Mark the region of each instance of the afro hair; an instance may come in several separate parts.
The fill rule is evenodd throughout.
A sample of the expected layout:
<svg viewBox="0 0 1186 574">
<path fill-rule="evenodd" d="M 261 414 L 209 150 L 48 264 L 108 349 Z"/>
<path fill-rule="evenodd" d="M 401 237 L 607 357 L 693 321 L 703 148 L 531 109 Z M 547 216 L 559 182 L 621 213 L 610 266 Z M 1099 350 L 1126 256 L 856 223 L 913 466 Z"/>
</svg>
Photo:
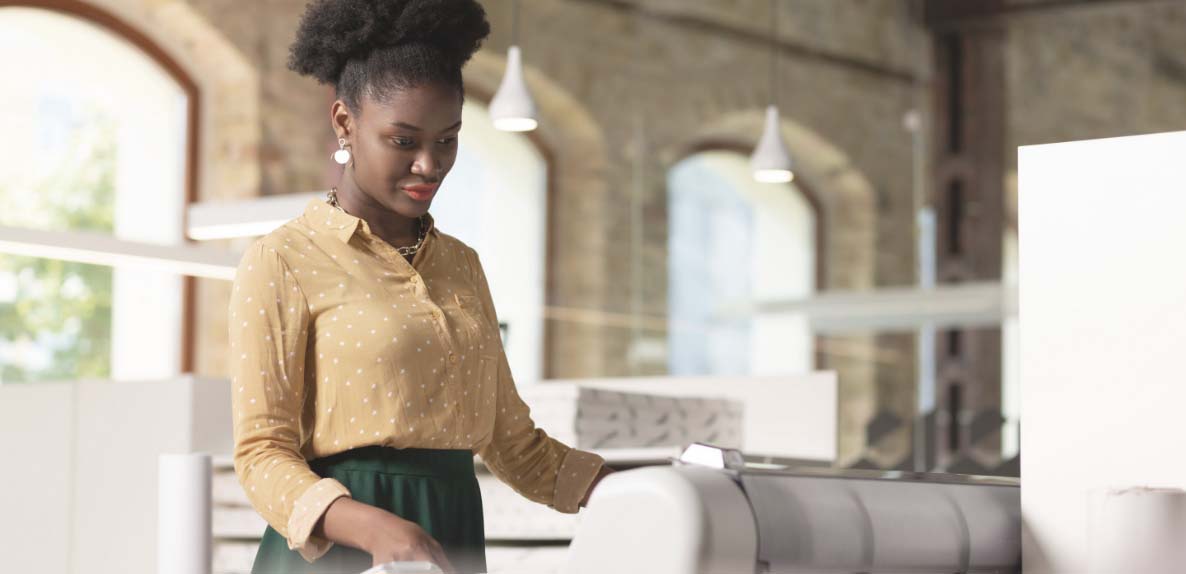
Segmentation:
<svg viewBox="0 0 1186 574">
<path fill-rule="evenodd" d="M 362 93 L 381 100 L 391 90 L 439 82 L 455 87 L 459 93 L 463 92 L 461 69 L 477 50 L 490 31 L 485 11 L 475 0 L 315 0 L 307 6 L 290 49 L 288 67 L 299 74 L 313 77 L 320 83 L 333 85 L 338 96 L 357 112 Z"/>
</svg>

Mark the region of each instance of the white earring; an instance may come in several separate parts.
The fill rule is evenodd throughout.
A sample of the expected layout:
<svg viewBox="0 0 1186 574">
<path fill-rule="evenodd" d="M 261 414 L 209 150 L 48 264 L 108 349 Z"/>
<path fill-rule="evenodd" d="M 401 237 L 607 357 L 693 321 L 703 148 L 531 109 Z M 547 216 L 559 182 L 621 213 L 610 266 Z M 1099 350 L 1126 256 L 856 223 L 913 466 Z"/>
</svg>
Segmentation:
<svg viewBox="0 0 1186 574">
<path fill-rule="evenodd" d="M 347 142 L 345 138 L 339 138 L 338 141 L 340 149 L 333 153 L 332 157 L 335 162 L 341 165 L 347 164 L 351 158 L 351 153 L 346 147 Z"/>
</svg>

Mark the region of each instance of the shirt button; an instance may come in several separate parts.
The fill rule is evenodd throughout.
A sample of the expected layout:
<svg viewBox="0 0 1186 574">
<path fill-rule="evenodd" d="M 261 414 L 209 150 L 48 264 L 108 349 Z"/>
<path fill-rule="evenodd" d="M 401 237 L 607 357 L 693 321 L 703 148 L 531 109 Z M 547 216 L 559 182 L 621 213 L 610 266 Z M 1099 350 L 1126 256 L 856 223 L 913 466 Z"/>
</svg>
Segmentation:
<svg viewBox="0 0 1186 574">
<path fill-rule="evenodd" d="M 449 357 L 450 362 L 455 363 L 457 363 L 458 359 L 456 355 L 450 352 Z"/>
<path fill-rule="evenodd" d="M 439 320 L 440 318 L 440 313 L 439 311 L 434 309 L 432 312 L 432 315 L 434 319 Z"/>
</svg>

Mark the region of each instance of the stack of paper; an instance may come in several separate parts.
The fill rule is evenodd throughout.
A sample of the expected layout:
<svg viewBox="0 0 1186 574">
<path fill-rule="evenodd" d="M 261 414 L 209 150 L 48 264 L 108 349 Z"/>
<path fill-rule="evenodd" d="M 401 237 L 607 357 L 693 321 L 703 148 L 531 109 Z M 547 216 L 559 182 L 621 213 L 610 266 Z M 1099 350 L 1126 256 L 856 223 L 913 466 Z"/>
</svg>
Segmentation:
<svg viewBox="0 0 1186 574">
<path fill-rule="evenodd" d="M 552 383 L 527 386 L 519 389 L 520 395 L 531 408 L 531 415 L 536 425 L 561 442 L 583 449 L 630 448 L 665 446 L 683 446 L 692 442 L 705 442 L 729 448 L 742 448 L 743 408 L 739 401 L 720 398 L 664 396 L 599 389 Z"/>
</svg>

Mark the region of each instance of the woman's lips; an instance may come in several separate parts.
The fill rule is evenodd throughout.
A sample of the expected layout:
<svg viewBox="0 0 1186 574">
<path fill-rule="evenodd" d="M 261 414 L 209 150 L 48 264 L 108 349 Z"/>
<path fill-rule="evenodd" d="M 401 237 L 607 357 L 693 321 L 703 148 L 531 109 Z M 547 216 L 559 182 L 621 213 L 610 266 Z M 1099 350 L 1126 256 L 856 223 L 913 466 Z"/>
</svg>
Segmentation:
<svg viewBox="0 0 1186 574">
<path fill-rule="evenodd" d="M 435 193 L 439 185 L 431 184 L 424 184 L 422 185 L 415 185 L 405 186 L 402 188 L 413 200 L 420 201 L 424 201 L 430 199 Z"/>
</svg>

